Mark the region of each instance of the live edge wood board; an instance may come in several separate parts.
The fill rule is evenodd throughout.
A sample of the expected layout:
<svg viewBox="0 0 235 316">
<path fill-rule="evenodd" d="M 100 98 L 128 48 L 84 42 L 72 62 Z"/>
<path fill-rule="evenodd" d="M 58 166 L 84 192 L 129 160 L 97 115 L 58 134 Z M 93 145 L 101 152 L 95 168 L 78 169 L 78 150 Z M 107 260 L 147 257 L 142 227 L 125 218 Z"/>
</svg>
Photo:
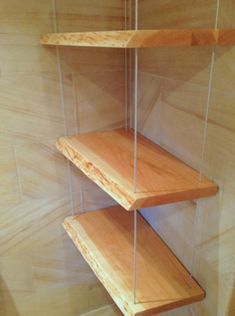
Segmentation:
<svg viewBox="0 0 235 316">
<path fill-rule="evenodd" d="M 122 206 L 127 210 L 134 210 L 140 208 L 186 200 L 190 200 L 215 195 L 218 189 L 215 183 L 204 177 L 199 178 L 199 173 L 157 145 L 153 143 L 138 133 L 138 151 L 136 192 L 134 192 L 133 177 L 134 153 L 134 134 L 132 130 L 126 131 L 122 129 L 112 131 L 88 133 L 76 136 L 60 138 L 57 143 L 57 148 L 70 160 L 86 175 L 112 197 Z"/>
<path fill-rule="evenodd" d="M 83 256 L 125 316 L 142 315 L 151 315 L 202 300 L 206 294 L 201 288 L 160 238 L 152 229 L 139 213 L 137 217 L 138 233 L 137 263 L 136 304 L 133 300 L 133 213 L 126 212 L 119 206 L 113 207 L 93 212 L 89 212 L 73 217 L 66 218 L 63 226 Z"/>
<path fill-rule="evenodd" d="M 158 30 L 140 30 L 118 31 L 89 32 L 67 33 L 53 33 L 42 36 L 40 44 L 47 45 L 77 46 L 84 47 L 105 47 L 128 48 L 163 47 L 185 47 L 207 45 L 235 45 L 235 29 L 160 29 Z"/>
</svg>

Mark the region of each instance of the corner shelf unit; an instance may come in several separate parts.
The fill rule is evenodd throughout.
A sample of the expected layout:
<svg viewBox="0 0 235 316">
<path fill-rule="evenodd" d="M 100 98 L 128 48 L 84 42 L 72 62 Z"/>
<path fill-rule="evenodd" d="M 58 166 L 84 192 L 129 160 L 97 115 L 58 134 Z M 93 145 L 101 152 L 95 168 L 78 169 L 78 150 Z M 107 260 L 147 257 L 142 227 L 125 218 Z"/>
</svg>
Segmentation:
<svg viewBox="0 0 235 316">
<path fill-rule="evenodd" d="M 205 297 L 205 293 L 162 240 L 138 212 L 137 209 L 168 203 L 202 198 L 214 195 L 218 190 L 217 185 L 205 177 L 199 178 L 198 172 L 159 146 L 139 134 L 137 138 L 136 127 L 134 132 L 130 129 L 122 129 L 104 132 L 96 132 L 60 138 L 57 143 L 57 148 L 87 176 L 121 205 L 93 212 L 84 213 L 77 216 L 69 217 L 64 222 L 65 229 L 81 253 L 125 316 L 146 315 L 165 311 L 201 300 Z M 85 47 L 130 48 L 135 49 L 153 47 L 184 47 L 214 45 L 235 45 L 235 29 L 161 29 L 157 30 L 138 30 L 72 33 L 57 33 L 43 35 L 40 44 Z M 135 54 L 135 92 L 137 87 L 137 54 Z M 136 165 L 136 190 L 134 190 L 134 171 Z M 138 153 L 134 161 L 135 150 L 133 144 L 138 147 Z M 135 114 L 137 106 L 137 93 L 135 93 Z M 136 212 L 124 212 L 133 210 Z M 136 115 L 134 122 L 137 122 Z"/>
<path fill-rule="evenodd" d="M 95 47 L 118 48 L 140 48 L 163 47 L 188 47 L 195 46 L 218 45 L 235 45 L 235 29 L 159 29 L 157 30 L 139 30 L 117 31 L 84 32 L 72 33 L 52 33 L 44 35 L 41 39 L 41 44 L 46 45 L 74 46 L 83 47 Z"/>
<path fill-rule="evenodd" d="M 134 230 L 133 223 L 134 212 L 127 212 L 119 206 L 113 207 L 93 212 L 84 213 L 78 216 L 65 218 L 64 228 L 94 272 L 125 316 L 143 315 L 151 315 L 202 300 L 206 294 L 193 278 L 191 279 L 189 273 L 178 260 L 161 239 L 144 219 L 141 215 L 138 215 L 138 230 L 140 238 L 138 240 L 138 247 L 137 274 L 138 272 L 136 303 L 133 302 L 132 273 L 133 265 L 132 261 L 133 253 L 133 234 Z"/>
<path fill-rule="evenodd" d="M 106 132 L 98 132 L 83 134 L 77 136 L 60 138 L 57 143 L 57 148 L 87 176 L 113 198 L 128 211 L 161 204 L 171 203 L 179 201 L 196 199 L 210 196 L 216 194 L 218 189 L 215 183 L 205 178 L 199 179 L 199 173 L 181 161 L 159 146 L 153 143 L 143 136 L 138 135 L 137 179 L 136 186 L 136 192 L 134 192 L 133 179 L 133 160 L 134 150 L 133 146 L 134 138 L 134 132 L 131 130 L 120 129 Z"/>
</svg>

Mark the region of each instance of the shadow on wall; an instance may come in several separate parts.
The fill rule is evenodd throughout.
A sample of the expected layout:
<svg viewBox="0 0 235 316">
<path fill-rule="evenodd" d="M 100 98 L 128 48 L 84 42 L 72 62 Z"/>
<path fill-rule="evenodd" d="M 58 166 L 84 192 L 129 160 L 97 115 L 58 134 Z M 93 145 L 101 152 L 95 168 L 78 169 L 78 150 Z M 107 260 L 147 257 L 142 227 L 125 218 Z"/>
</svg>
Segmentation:
<svg viewBox="0 0 235 316">
<path fill-rule="evenodd" d="M 4 281 L 0 275 L 0 316 L 9 316 L 7 315 L 14 316 L 20 316 L 19 312 L 17 310 L 16 306 L 12 297 L 9 290 L 8 290 L 6 285 Z"/>
</svg>

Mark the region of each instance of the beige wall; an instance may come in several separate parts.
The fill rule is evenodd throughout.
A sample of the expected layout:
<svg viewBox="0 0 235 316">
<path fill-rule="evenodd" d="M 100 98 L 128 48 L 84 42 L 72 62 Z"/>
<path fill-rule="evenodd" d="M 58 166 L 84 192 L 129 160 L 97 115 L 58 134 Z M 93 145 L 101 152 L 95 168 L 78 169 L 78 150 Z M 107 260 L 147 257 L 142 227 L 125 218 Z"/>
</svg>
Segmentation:
<svg viewBox="0 0 235 316">
<path fill-rule="evenodd" d="M 229 47 L 217 47 L 215 51 L 215 65 L 212 78 L 212 91 L 209 110 L 208 127 L 206 138 L 205 158 L 203 164 L 201 159 L 205 117 L 207 100 L 212 51 L 211 47 L 195 47 L 184 49 L 153 49 L 140 51 L 141 74 L 140 78 L 141 88 L 141 111 L 142 115 L 140 125 L 143 133 L 166 148 L 191 165 L 217 181 L 220 186 L 220 193 L 217 197 L 198 202 L 194 201 L 158 207 L 145 211 L 146 216 L 164 239 L 172 248 L 184 264 L 191 270 L 192 261 L 193 220 L 197 209 L 196 226 L 196 243 L 195 258 L 193 268 L 195 276 L 207 292 L 206 300 L 192 307 L 188 307 L 161 315 L 178 316 L 190 315 L 207 316 L 230 316 L 235 315 L 235 207 L 235 97 L 234 89 L 235 79 L 234 57 L 235 48 Z M 214 27 L 216 7 L 216 1 L 212 0 L 200 1 L 182 0 L 176 1 L 147 0 L 141 2 L 140 23 L 140 28 L 161 28 Z M 231 0 L 223 0 L 220 7 L 218 24 L 220 28 L 235 27 L 235 2 Z"/>
<path fill-rule="evenodd" d="M 0 316 L 77 316 L 110 303 L 110 298 L 95 277 L 61 227 L 64 218 L 73 212 L 81 211 L 81 200 L 83 196 L 84 208 L 93 209 L 113 202 L 87 180 L 83 179 L 83 195 L 80 191 L 81 178 L 55 148 L 55 140 L 61 136 L 92 128 L 107 128 L 120 125 L 122 121 L 122 109 L 120 105 L 122 98 L 122 53 L 105 50 L 66 49 L 44 48 L 39 45 L 40 35 L 47 32 L 62 31 L 97 29 L 97 30 L 122 28 L 123 20 L 122 2 L 118 0 L 96 1 L 56 0 L 56 17 L 54 13 L 54 2 L 49 0 L 0 0 L 0 237 L 1 241 L 0 252 L 1 257 L 0 262 L 1 275 L 0 284 Z M 94 100 L 99 99 L 99 106 L 94 108 Z M 115 76 L 115 85 L 110 84 Z"/>
</svg>

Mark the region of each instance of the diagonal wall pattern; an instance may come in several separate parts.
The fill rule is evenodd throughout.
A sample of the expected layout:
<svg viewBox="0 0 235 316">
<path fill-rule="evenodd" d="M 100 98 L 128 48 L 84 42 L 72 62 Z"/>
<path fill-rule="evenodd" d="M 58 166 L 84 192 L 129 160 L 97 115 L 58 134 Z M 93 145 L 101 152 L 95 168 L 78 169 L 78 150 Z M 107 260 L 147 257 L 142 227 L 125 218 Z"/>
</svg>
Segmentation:
<svg viewBox="0 0 235 316">
<path fill-rule="evenodd" d="M 113 203 L 99 190 L 74 170 L 54 147 L 57 138 L 66 134 L 71 135 L 79 129 L 106 127 L 110 124 L 119 127 L 122 121 L 122 112 L 120 105 L 123 90 L 122 69 L 123 60 L 122 55 L 106 51 L 92 52 L 73 50 L 57 50 L 53 48 L 43 48 L 39 43 L 41 35 L 46 32 L 54 32 L 56 28 L 63 31 L 95 29 L 100 30 L 122 28 L 123 18 L 122 2 L 118 0 L 97 1 L 58 0 L 54 1 L 48 0 L 2 0 L 0 6 L 0 230 L 1 241 L 0 250 L 0 316 L 54 315 L 58 316 L 79 315 L 112 303 L 108 295 L 70 241 L 62 227 L 62 223 L 65 217 L 72 214 L 72 207 L 76 213 L 80 210 L 82 196 L 85 208 L 94 209 Z M 91 117 L 93 97 L 101 100 L 96 109 L 95 115 Z M 112 112 L 109 116 L 99 119 L 107 110 L 105 99 L 112 107 Z M 113 75 L 116 79 L 116 84 L 111 86 L 109 82 Z M 79 193 L 81 180 L 83 183 L 84 195 Z M 82 123 L 78 125 L 79 119 Z"/>
<path fill-rule="evenodd" d="M 235 252 L 234 248 L 235 232 L 235 217 L 234 208 L 235 188 L 234 184 L 235 170 L 234 160 L 235 132 L 235 96 L 234 92 L 235 70 L 233 63 L 235 47 L 217 47 L 215 51 L 215 65 L 212 77 L 212 91 L 209 109 L 208 123 L 204 161 L 201 165 L 202 145 L 204 129 L 204 120 L 208 93 L 209 75 L 211 64 L 212 48 L 205 48 L 195 47 L 187 49 L 162 49 L 142 50 L 140 59 L 141 67 L 141 75 L 140 80 L 142 87 L 140 94 L 141 105 L 140 112 L 142 117 L 139 124 L 144 134 L 199 170 L 201 167 L 204 174 L 216 181 L 220 187 L 220 193 L 217 197 L 196 203 L 194 201 L 159 207 L 145 213 L 148 219 L 188 268 L 192 268 L 192 255 L 193 219 L 197 209 L 195 232 L 196 240 L 195 258 L 193 268 L 194 274 L 207 293 L 205 301 L 194 306 L 163 314 L 169 316 L 188 316 L 193 314 L 200 316 L 218 316 L 222 315 L 231 316 L 235 313 L 235 307 L 233 303 L 235 298 Z M 211 0 L 194 2 L 189 0 L 171 1 L 161 1 L 147 0 L 140 3 L 140 27 L 144 29 L 149 28 L 170 28 L 174 27 L 183 28 L 200 28 L 215 27 L 216 1 Z M 235 5 L 233 0 L 220 1 L 218 20 L 218 28 L 231 28 L 235 26 Z"/>
</svg>

